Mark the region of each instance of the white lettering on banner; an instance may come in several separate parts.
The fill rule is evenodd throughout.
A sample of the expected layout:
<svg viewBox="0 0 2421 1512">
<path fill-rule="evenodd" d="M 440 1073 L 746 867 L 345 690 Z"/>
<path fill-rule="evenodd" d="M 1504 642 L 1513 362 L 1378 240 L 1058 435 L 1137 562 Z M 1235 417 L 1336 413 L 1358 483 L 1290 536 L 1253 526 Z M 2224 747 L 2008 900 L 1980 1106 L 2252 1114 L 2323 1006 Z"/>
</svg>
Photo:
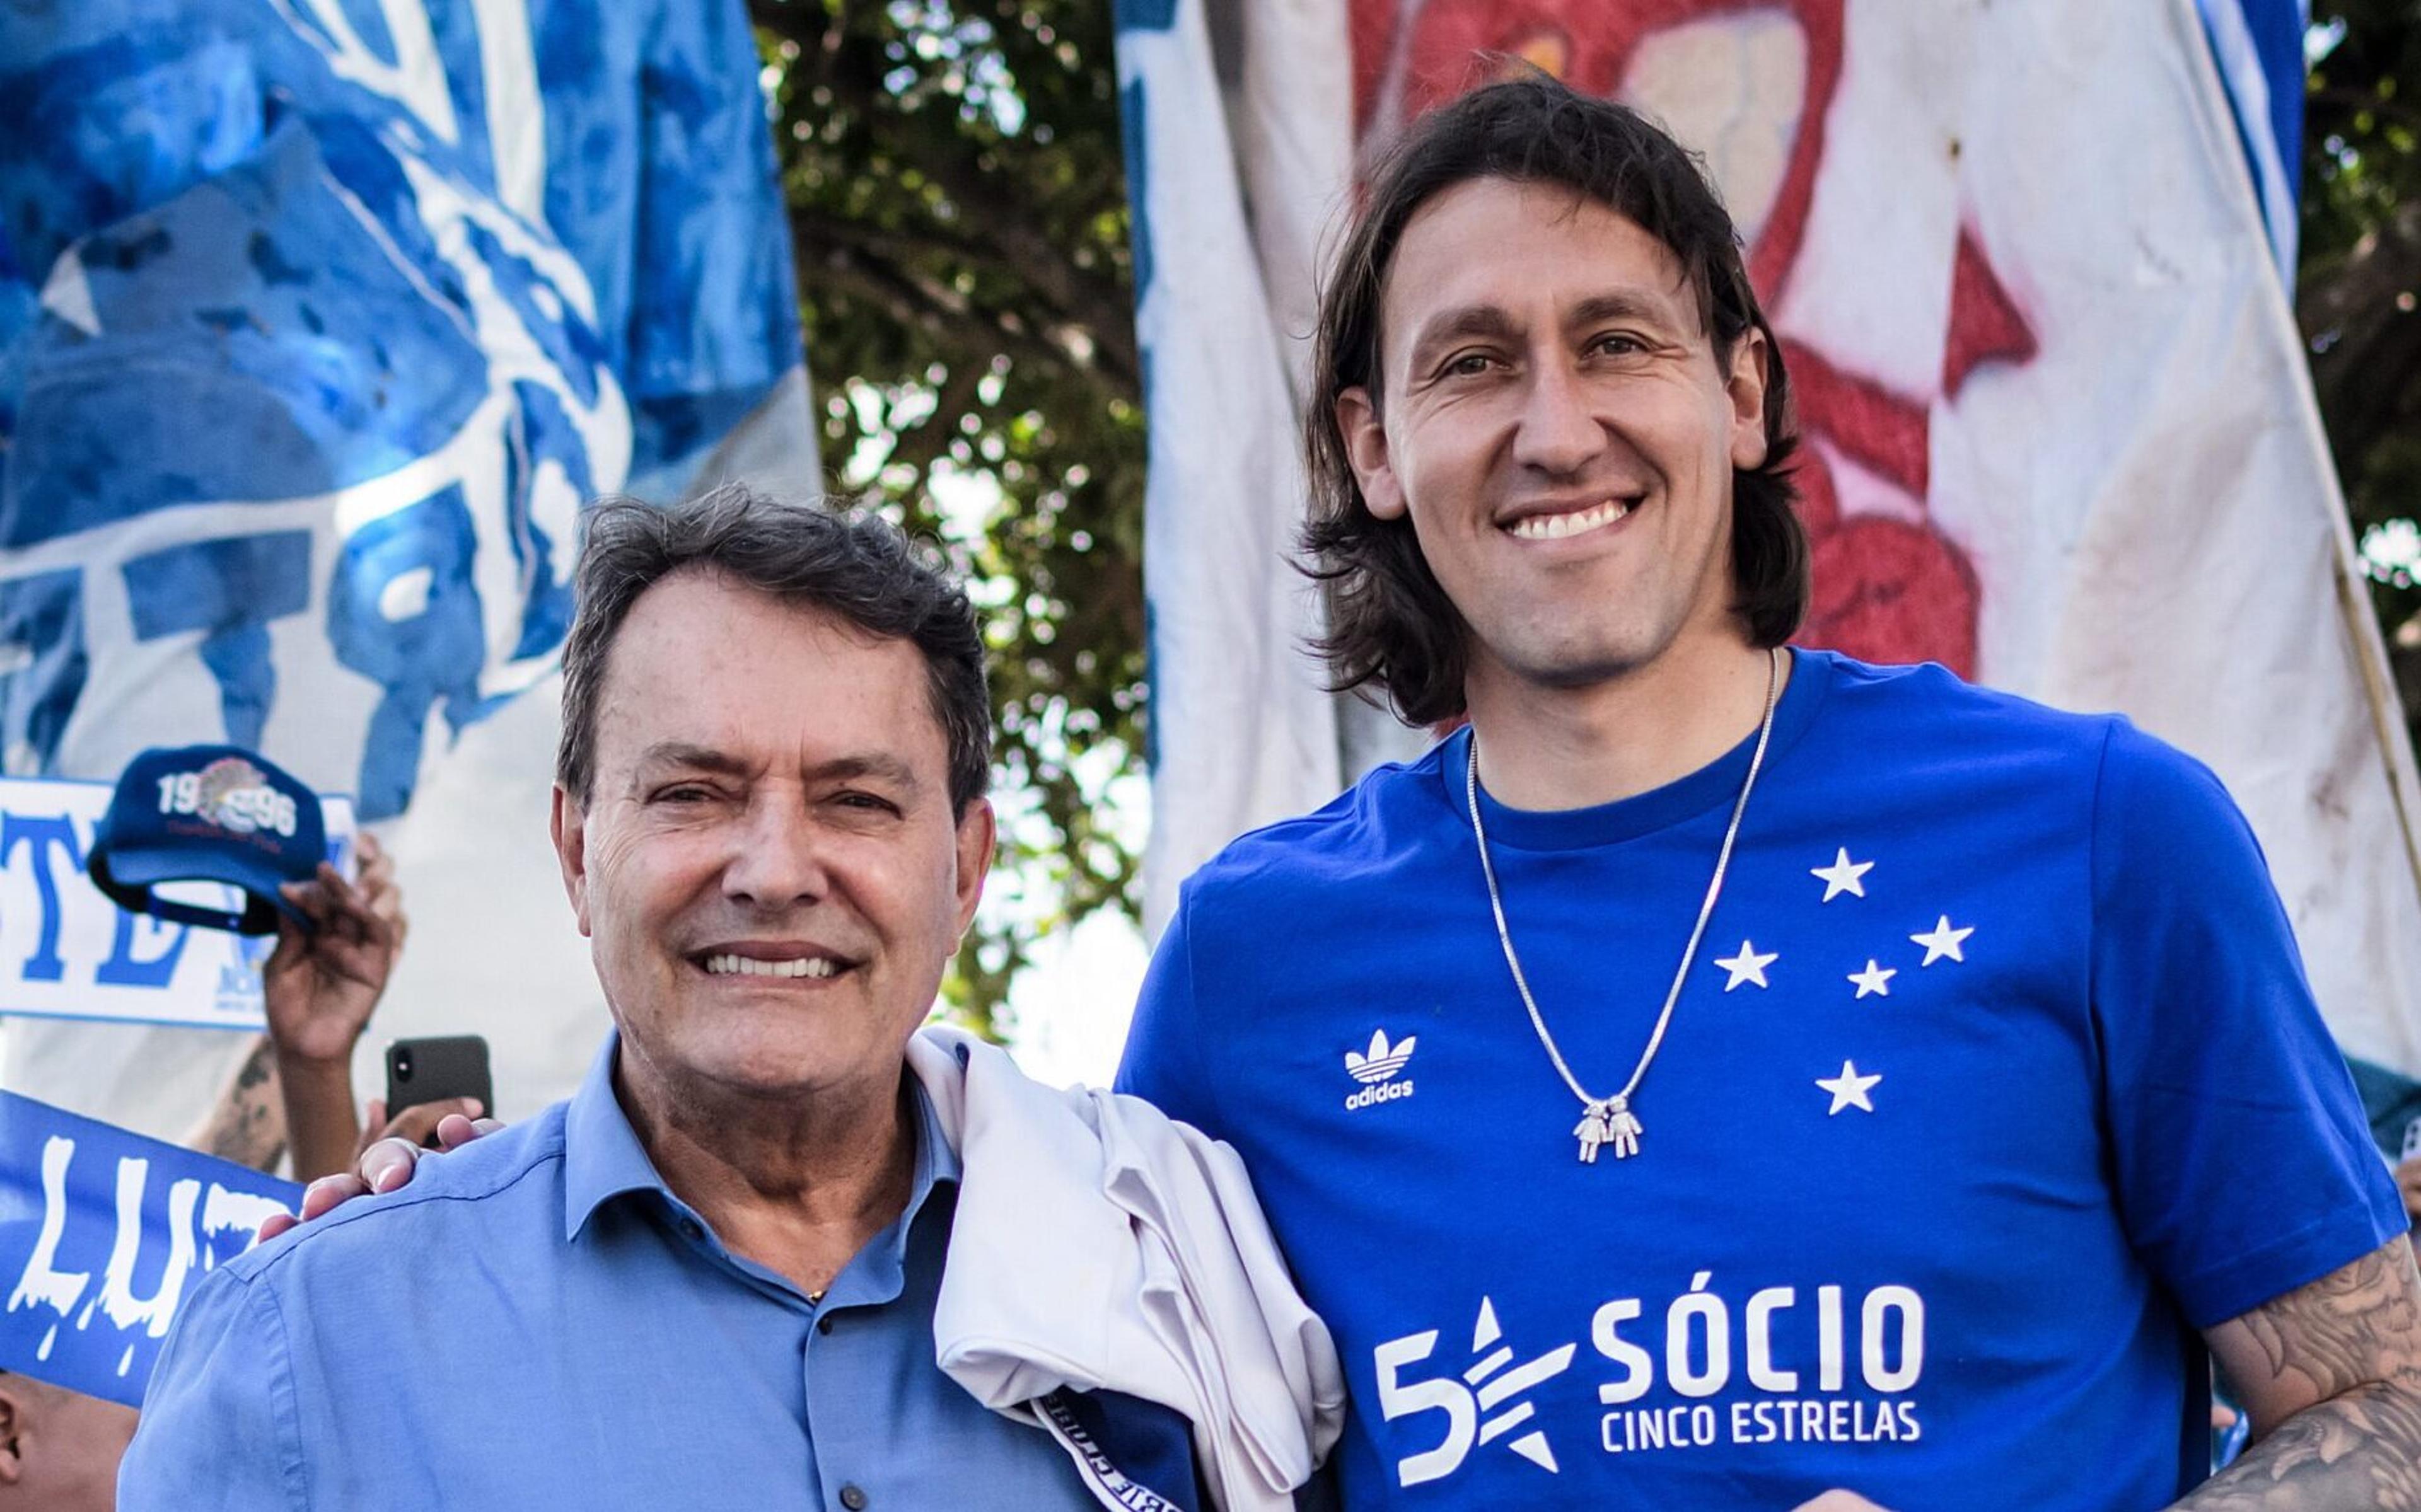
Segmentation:
<svg viewBox="0 0 2421 1512">
<path fill-rule="evenodd" d="M 34 1248 L 8 1299 L 7 1312 L 45 1307 L 56 1317 L 38 1353 L 48 1361 L 62 1324 L 85 1333 L 99 1317 L 122 1335 L 137 1330 L 153 1341 L 165 1337 L 192 1272 L 212 1268 L 211 1239 L 219 1235 L 247 1242 L 270 1214 L 289 1210 L 274 1199 L 190 1178 L 179 1178 L 168 1187 L 165 1236 L 169 1251 L 149 1297 L 137 1296 L 135 1277 L 144 1267 L 144 1250 L 163 1236 L 144 1231 L 143 1209 L 151 1161 L 137 1156 L 119 1156 L 115 1169 L 112 1239 L 101 1287 L 86 1300 L 90 1272 L 60 1270 L 57 1260 L 73 1213 L 68 1180 L 77 1146 L 74 1138 L 56 1134 L 45 1140 L 40 1163 L 42 1214 Z M 133 1353 L 131 1344 L 117 1364 L 121 1378 L 131 1368 Z"/>
<path fill-rule="evenodd" d="M 170 1187 L 168 1223 L 171 1253 L 153 1296 L 148 1302 L 133 1294 L 133 1273 L 143 1237 L 140 1212 L 150 1162 L 138 1158 L 120 1158 L 116 1181 L 116 1230 L 102 1291 L 79 1319 L 78 1328 L 85 1328 L 96 1304 L 120 1331 L 143 1326 L 154 1339 L 165 1336 L 196 1253 L 193 1221 L 200 1196 L 200 1183 L 191 1179 L 176 1180 Z"/>
<path fill-rule="evenodd" d="M 66 1177 L 74 1151 L 74 1140 L 55 1135 L 45 1142 L 41 1161 L 43 1213 L 35 1249 L 7 1304 L 10 1313 L 28 1305 L 45 1304 L 64 1317 L 73 1307 L 90 1279 L 89 1272 L 60 1272 L 55 1266 L 67 1218 Z"/>
<path fill-rule="evenodd" d="M 205 1243 L 219 1235 L 243 1236 L 248 1243 L 271 1215 L 289 1212 L 286 1205 L 271 1197 L 228 1190 L 214 1182 L 210 1185 L 204 1199 L 200 1231 Z"/>
<path fill-rule="evenodd" d="M 91 883 L 85 867 L 113 789 L 104 784 L 0 777 L 0 1013 L 258 1030 L 263 1026 L 258 973 L 274 940 L 195 928 L 124 912 Z M 166 778 L 159 797 L 168 812 L 208 815 L 219 821 L 290 834 L 297 823 L 289 800 L 252 782 L 216 787 L 197 772 Z M 349 856 L 355 822 L 349 800 L 322 799 L 326 836 L 342 856 Z M 227 907 L 238 907 L 236 890 L 224 889 Z"/>
<path fill-rule="evenodd" d="M 1599 1443 L 1607 1454 L 1684 1450 L 1722 1443 L 1913 1443 L 1922 1434 L 1916 1403 L 1905 1396 L 1921 1383 L 1926 1355 L 1927 1306 L 1915 1288 L 1895 1283 L 1876 1286 L 1861 1293 L 1856 1317 L 1858 1377 L 1872 1396 L 1848 1395 L 1848 1291 L 1838 1284 L 1817 1286 L 1813 1307 L 1804 1308 L 1796 1286 L 1765 1286 L 1736 1304 L 1715 1283 L 1714 1271 L 1701 1270 L 1663 1308 L 1661 1380 L 1655 1317 L 1646 1298 L 1612 1298 L 1594 1310 L 1587 1333 L 1590 1347 L 1614 1370 L 1595 1387 L 1601 1407 Z M 1488 1418 L 1504 1397 L 1563 1373 L 1578 1348 L 1567 1344 L 1483 1385 L 1515 1352 L 1501 1344 L 1492 1302 L 1483 1301 L 1473 1353 L 1484 1356 L 1459 1380 L 1449 1374 L 1423 1380 L 1405 1373 L 1434 1354 L 1440 1333 L 1433 1329 L 1386 1341 L 1373 1349 L 1379 1402 L 1388 1422 L 1423 1413 L 1444 1413 L 1444 1439 L 1398 1460 L 1398 1481 L 1407 1487 L 1443 1479 L 1462 1468 L 1472 1451 L 1536 1415 L 1527 1400 Z M 1540 1427 L 1508 1445 L 1549 1471 L 1558 1469 Z M 1647 1403 L 1660 1384 L 1681 1401 Z M 1811 1374 L 1821 1397 L 1798 1395 Z"/>
</svg>

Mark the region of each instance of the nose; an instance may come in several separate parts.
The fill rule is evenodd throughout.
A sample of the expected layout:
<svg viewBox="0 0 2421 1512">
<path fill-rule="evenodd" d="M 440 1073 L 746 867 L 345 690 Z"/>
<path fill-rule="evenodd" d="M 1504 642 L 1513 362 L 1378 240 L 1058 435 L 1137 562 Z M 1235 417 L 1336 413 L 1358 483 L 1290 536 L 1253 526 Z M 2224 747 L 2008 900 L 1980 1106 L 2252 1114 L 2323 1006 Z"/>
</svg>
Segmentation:
<svg viewBox="0 0 2421 1512">
<path fill-rule="evenodd" d="M 722 881 L 726 896 L 771 912 L 820 900 L 831 888 L 824 845 L 798 795 L 762 789 L 753 796 L 745 821 L 736 829 L 734 849 L 724 868 Z"/>
<path fill-rule="evenodd" d="M 1605 431 L 1591 404 L 1591 396 L 1570 363 L 1559 354 L 1533 362 L 1514 440 L 1514 459 L 1523 465 L 1554 475 L 1577 474 L 1605 445 Z"/>
</svg>

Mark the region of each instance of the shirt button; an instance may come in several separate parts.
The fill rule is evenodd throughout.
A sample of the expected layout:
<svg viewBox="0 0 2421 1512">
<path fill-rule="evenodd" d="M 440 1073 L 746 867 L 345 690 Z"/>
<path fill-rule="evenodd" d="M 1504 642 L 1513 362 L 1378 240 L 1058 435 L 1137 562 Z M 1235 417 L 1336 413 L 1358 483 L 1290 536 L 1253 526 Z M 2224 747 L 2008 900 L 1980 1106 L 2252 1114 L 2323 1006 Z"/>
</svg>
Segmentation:
<svg viewBox="0 0 2421 1512">
<path fill-rule="evenodd" d="M 695 1220 L 684 1218 L 679 1222 L 679 1230 L 685 1237 L 693 1241 L 702 1240 L 704 1231 Z"/>
<path fill-rule="evenodd" d="M 854 1484 L 843 1486 L 839 1493 L 839 1500 L 848 1512 L 862 1512 L 868 1504 L 868 1498 L 866 1492 Z"/>
<path fill-rule="evenodd" d="M 833 1332 L 834 1320 L 829 1315 L 819 1318 L 816 1326 L 819 1333 L 828 1335 Z"/>
</svg>

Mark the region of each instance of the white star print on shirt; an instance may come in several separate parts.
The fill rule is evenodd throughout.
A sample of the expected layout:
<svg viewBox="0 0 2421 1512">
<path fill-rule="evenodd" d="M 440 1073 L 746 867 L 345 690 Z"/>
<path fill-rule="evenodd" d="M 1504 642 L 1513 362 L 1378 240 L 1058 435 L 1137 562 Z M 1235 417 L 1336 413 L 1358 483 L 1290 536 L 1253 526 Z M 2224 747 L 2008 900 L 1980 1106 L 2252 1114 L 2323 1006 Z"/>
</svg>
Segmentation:
<svg viewBox="0 0 2421 1512">
<path fill-rule="evenodd" d="M 1859 897 L 1866 896 L 1861 879 L 1874 865 L 1873 861 L 1851 863 L 1845 848 L 1837 848 L 1835 861 L 1830 865 L 1811 869 L 1811 875 L 1825 881 L 1826 889 L 1821 902 L 1828 903 L 1844 891 Z"/>
<path fill-rule="evenodd" d="M 1956 962 L 1963 962 L 1962 943 L 1975 932 L 1973 927 L 1953 928 L 1947 916 L 1943 914 L 1932 931 L 1909 936 L 1913 942 L 1925 946 L 1927 953 L 1921 966 L 1929 966 L 1945 958 Z"/>
<path fill-rule="evenodd" d="M 1815 1084 L 1833 1096 L 1828 1116 L 1835 1115 L 1846 1108 L 1853 1106 L 1870 1114 L 1875 1111 L 1868 1096 L 1871 1089 L 1883 1079 L 1881 1073 L 1859 1075 L 1852 1061 L 1845 1060 L 1840 1073 L 1836 1078 L 1816 1080 Z"/>
<path fill-rule="evenodd" d="M 1778 959 L 1778 953 L 1758 954 L 1749 941 L 1743 940 L 1737 955 L 1731 958 L 1716 958 L 1713 963 L 1730 974 L 1725 990 L 1729 992 L 1745 982 L 1751 982 L 1761 990 L 1770 987 L 1764 969 Z"/>
<path fill-rule="evenodd" d="M 1851 974 L 1846 978 L 1857 986 L 1856 999 L 1861 1000 L 1869 995 L 1889 996 L 1889 980 L 1897 974 L 1897 969 L 1881 968 L 1876 960 L 1870 958 L 1864 971 Z"/>
</svg>

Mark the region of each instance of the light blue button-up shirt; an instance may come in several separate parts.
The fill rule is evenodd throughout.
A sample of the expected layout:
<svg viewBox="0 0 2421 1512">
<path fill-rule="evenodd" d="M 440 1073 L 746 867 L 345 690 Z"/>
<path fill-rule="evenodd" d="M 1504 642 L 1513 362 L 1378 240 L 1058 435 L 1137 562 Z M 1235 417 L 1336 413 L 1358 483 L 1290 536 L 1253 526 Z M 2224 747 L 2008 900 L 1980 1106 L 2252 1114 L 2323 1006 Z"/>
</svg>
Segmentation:
<svg viewBox="0 0 2421 1512">
<path fill-rule="evenodd" d="M 570 1101 L 420 1168 L 401 1192 L 357 1202 L 217 1269 L 187 1299 L 159 1361 L 119 1483 L 120 1512 L 201 1512 L 214 1508 L 424 1512 L 436 1508 L 748 1509 L 915 1512 L 949 1508 L 1092 1508 L 1069 1456 L 1047 1435 L 986 1411 L 937 1369 L 931 1322 L 955 1203 L 958 1164 L 921 1093 L 914 1188 L 906 1213 L 855 1255 L 818 1304 L 785 1278 L 727 1250 L 706 1222 L 664 1186 L 615 1099 L 611 1040 Z"/>
</svg>

